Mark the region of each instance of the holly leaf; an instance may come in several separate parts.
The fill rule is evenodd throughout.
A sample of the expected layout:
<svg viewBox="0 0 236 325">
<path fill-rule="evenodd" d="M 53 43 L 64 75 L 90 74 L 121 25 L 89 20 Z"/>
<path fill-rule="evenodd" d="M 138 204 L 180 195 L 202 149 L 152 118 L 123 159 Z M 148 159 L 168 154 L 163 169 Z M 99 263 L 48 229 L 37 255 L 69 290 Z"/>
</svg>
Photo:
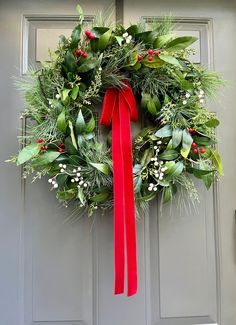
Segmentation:
<svg viewBox="0 0 236 325">
<path fill-rule="evenodd" d="M 40 151 L 41 144 L 37 143 L 33 143 L 24 147 L 19 153 L 17 159 L 17 164 L 18 166 L 24 163 L 38 155 Z"/>
</svg>

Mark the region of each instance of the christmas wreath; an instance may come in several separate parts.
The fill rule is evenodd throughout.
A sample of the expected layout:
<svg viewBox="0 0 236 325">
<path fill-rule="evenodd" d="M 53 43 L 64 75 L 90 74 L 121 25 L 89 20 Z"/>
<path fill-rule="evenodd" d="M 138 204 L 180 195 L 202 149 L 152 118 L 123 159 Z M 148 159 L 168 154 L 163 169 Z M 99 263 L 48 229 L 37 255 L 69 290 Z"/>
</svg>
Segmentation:
<svg viewBox="0 0 236 325">
<path fill-rule="evenodd" d="M 188 58 L 193 52 L 189 47 L 197 38 L 189 36 L 174 37 L 170 17 L 152 23 L 149 30 L 145 30 L 143 24 L 133 25 L 127 28 L 121 25 L 112 27 L 98 26 L 95 21 L 91 30 L 85 29 L 83 23 L 84 16 L 81 7 L 77 6 L 79 14 L 78 23 L 69 38 L 61 36 L 57 50 L 50 53 L 51 61 L 42 63 L 40 70 L 30 69 L 29 74 L 18 81 L 18 86 L 25 93 L 26 105 L 21 117 L 32 120 L 25 134 L 19 139 L 24 146 L 17 156 L 10 159 L 18 165 L 24 164 L 24 177 L 34 172 L 34 180 L 48 174 L 51 189 L 56 190 L 56 196 L 66 206 L 73 201 L 79 211 L 77 215 L 87 214 L 91 216 L 96 209 L 106 210 L 113 207 L 117 216 L 134 213 L 134 196 L 136 205 L 141 207 L 161 193 L 162 200 L 166 202 L 173 198 L 179 188 L 184 188 L 193 200 L 198 198 L 192 175 L 202 180 L 209 189 L 213 180 L 223 173 L 220 156 L 215 149 L 216 140 L 215 129 L 219 123 L 214 113 L 209 112 L 206 107 L 205 96 L 214 95 L 218 87 L 222 82 L 217 74 L 191 62 Z M 138 106 L 141 129 L 132 141 L 130 133 L 130 120 L 138 121 Z M 135 230 L 135 222 L 130 219 L 131 225 L 127 232 L 128 247 L 135 246 L 135 240 L 129 242 Z M 101 114 L 100 124 L 108 126 L 112 124 L 112 134 L 104 129 L 102 136 L 97 121 Z M 136 264 L 134 253 L 127 253 L 129 270 Z M 119 255 L 119 242 L 124 246 L 124 230 L 120 241 L 116 241 L 116 256 Z M 123 283 L 116 283 L 116 293 L 123 293 Z M 129 295 L 135 293 L 136 288 L 130 279 Z M 97 109 L 104 98 L 102 114 Z M 123 226 L 115 218 L 115 227 Z M 106 131 L 107 141 L 103 140 Z M 117 268 L 119 261 L 115 260 Z"/>
</svg>

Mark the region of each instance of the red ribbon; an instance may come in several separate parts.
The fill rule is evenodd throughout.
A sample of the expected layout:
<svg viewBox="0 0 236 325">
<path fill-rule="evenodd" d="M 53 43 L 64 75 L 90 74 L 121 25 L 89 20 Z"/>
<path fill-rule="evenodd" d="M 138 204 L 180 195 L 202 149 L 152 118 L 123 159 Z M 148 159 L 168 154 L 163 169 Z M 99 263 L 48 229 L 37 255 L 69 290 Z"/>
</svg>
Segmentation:
<svg viewBox="0 0 236 325">
<path fill-rule="evenodd" d="M 127 267 L 127 278 L 128 296 L 134 295 L 137 291 L 137 264 L 136 241 L 136 225 L 135 216 L 134 193 L 133 171 L 132 152 L 132 142 L 130 126 L 130 120 L 137 121 L 138 115 L 135 99 L 130 84 L 126 82 L 126 86 L 122 89 L 111 88 L 107 89 L 104 99 L 100 124 L 107 126 L 112 122 L 112 158 L 113 162 L 114 196 L 114 249 L 115 271 L 115 294 L 119 294 L 124 293 L 125 255 L 126 251 Z"/>
</svg>

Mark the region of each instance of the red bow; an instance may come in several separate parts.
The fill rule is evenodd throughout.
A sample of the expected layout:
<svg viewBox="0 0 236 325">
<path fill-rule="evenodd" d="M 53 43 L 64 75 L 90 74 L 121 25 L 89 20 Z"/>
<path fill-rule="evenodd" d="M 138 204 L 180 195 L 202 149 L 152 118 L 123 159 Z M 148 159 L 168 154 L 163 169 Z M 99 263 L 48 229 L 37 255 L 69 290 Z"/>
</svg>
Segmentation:
<svg viewBox="0 0 236 325">
<path fill-rule="evenodd" d="M 109 126 L 112 120 L 112 157 L 113 161 L 114 197 L 114 249 L 115 271 L 115 294 L 119 294 L 124 293 L 125 252 L 126 247 L 127 269 L 127 274 L 128 296 L 134 295 L 137 291 L 137 265 L 136 242 L 136 225 L 135 216 L 134 193 L 133 171 L 132 152 L 132 142 L 130 126 L 130 120 L 137 121 L 138 115 L 135 99 L 130 84 L 126 82 L 126 86 L 122 89 L 117 89 L 113 88 L 107 89 L 105 94 L 100 122 L 103 125 Z"/>
</svg>

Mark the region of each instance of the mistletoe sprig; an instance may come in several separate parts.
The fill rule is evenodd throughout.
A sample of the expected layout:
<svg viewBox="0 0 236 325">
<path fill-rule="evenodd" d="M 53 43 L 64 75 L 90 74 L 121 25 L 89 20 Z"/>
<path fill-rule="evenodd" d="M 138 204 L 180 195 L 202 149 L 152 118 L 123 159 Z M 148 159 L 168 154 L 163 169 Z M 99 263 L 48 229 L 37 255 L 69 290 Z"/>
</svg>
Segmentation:
<svg viewBox="0 0 236 325">
<path fill-rule="evenodd" d="M 40 70 L 31 69 L 26 77 L 18 81 L 18 85 L 25 95 L 26 105 L 21 117 L 33 121 L 27 129 L 27 134 L 19 139 L 27 145 L 12 160 L 18 165 L 24 164 L 24 178 L 33 173 L 35 179 L 48 175 L 51 188 L 56 191 L 57 198 L 67 206 L 71 202 L 76 202 L 77 207 L 90 215 L 97 209 L 110 209 L 113 205 L 112 189 L 113 185 L 110 143 L 110 134 L 106 143 L 99 138 L 96 109 L 101 101 L 107 88 L 123 88 L 129 80 L 143 113 L 145 126 L 134 139 L 133 151 L 134 163 L 133 171 L 137 204 L 147 202 L 162 193 L 165 203 L 173 198 L 179 187 L 185 188 L 193 199 L 197 199 L 197 193 L 191 176 L 201 179 L 208 189 L 217 176 L 223 173 L 221 159 L 215 148 L 216 142 L 215 129 L 219 124 L 217 117 L 206 109 L 206 96 L 213 95 L 222 82 L 217 74 L 190 62 L 188 58 L 192 50 L 188 47 L 197 40 L 192 36 L 175 37 L 169 17 L 152 24 L 151 29 L 146 31 L 140 23 L 126 28 L 121 25 L 107 27 L 94 25 L 91 30 L 84 30 L 82 8 L 77 6 L 79 17 L 78 23 L 69 38 L 61 37 L 56 51 L 51 53 L 51 62 L 42 63 Z"/>
</svg>

